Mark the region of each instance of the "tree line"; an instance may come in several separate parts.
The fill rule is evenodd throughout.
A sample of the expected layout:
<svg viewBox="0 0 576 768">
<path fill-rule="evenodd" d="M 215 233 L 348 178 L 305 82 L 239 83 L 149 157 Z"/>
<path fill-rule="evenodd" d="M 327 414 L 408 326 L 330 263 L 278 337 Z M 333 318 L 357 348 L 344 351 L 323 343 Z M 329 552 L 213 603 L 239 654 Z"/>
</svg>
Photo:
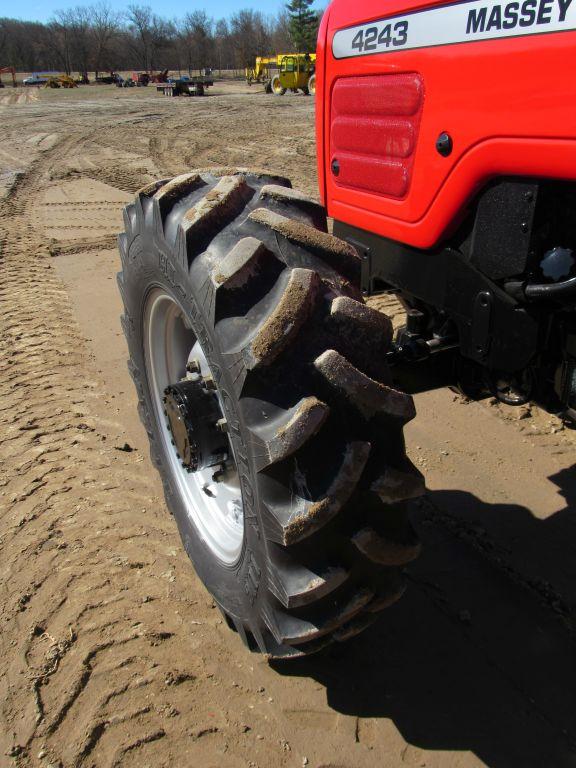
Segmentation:
<svg viewBox="0 0 576 768">
<path fill-rule="evenodd" d="M 309 52 L 313 50 L 320 15 L 311 9 L 313 0 L 292 0 L 276 18 L 250 9 L 239 10 L 226 19 L 213 19 L 203 10 L 187 13 L 183 18 L 170 20 L 158 15 L 148 6 L 131 4 L 125 12 L 117 12 L 104 0 L 94 4 L 57 12 L 47 24 L 0 18 L 0 66 L 13 66 L 16 70 L 25 72 L 56 71 L 86 75 L 91 72 L 166 69 L 191 72 L 209 67 L 215 70 L 232 70 L 254 65 L 255 56 L 294 51 Z"/>
</svg>

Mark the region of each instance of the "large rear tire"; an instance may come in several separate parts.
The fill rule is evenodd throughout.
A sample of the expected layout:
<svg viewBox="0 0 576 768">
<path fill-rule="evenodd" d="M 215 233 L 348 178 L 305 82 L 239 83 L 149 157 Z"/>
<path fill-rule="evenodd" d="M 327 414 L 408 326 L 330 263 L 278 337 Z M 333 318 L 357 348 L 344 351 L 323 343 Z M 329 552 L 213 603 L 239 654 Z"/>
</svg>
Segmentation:
<svg viewBox="0 0 576 768">
<path fill-rule="evenodd" d="M 271 84 L 271 89 L 273 94 L 277 96 L 282 96 L 286 94 L 287 89 L 282 86 L 281 80 L 279 75 L 275 75 L 272 79 Z"/>
<path fill-rule="evenodd" d="M 316 92 L 316 76 L 314 73 L 310 78 L 308 84 L 308 91 L 310 95 L 315 96 Z"/>
<path fill-rule="evenodd" d="M 367 628 L 404 590 L 401 568 L 415 557 L 420 549 L 407 517 L 405 501 L 423 493 L 423 480 L 404 455 L 403 425 L 415 415 L 411 397 L 393 390 L 383 358 L 393 332 L 388 318 L 363 304 L 358 287 L 360 262 L 353 248 L 327 233 L 324 210 L 282 179 L 232 170 L 191 173 L 146 187 L 125 210 L 126 231 L 119 239 L 122 268 L 118 280 L 125 307 L 123 326 L 130 353 L 129 368 L 137 388 L 140 415 L 149 437 L 152 458 L 162 477 L 168 506 L 176 520 L 185 547 L 199 575 L 231 625 L 249 646 L 275 658 L 313 653 L 330 642 L 344 640 Z M 174 389 L 196 386 L 201 379 L 203 386 L 201 417 L 210 412 L 222 432 L 222 444 L 214 452 L 227 457 L 211 478 L 181 466 L 195 436 L 196 422 L 183 439 L 182 423 L 188 424 L 188 414 L 180 403 L 176 421 L 167 411 Z"/>
</svg>

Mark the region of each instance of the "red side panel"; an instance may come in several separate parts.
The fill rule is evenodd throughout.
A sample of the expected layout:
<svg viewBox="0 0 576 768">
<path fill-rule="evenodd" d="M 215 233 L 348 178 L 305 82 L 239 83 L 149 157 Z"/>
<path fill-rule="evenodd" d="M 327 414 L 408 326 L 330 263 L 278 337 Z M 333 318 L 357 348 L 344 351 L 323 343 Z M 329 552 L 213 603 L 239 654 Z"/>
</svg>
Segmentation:
<svg viewBox="0 0 576 768">
<path fill-rule="evenodd" d="M 325 130 L 325 109 L 326 103 L 324 95 L 326 88 L 326 47 L 331 7 L 329 5 L 323 15 L 319 30 L 317 45 L 316 80 L 316 141 L 319 196 L 322 204 L 326 206 L 326 170 L 324 160 Z"/>
<path fill-rule="evenodd" d="M 409 189 L 423 103 L 423 86 L 421 77 L 416 74 L 402 74 L 360 78 L 354 77 L 339 79 L 334 86 L 332 103 L 331 144 L 332 165 L 337 163 L 339 168 L 336 184 L 341 187 L 347 187 L 397 198 L 404 198 Z"/>
<path fill-rule="evenodd" d="M 323 199 L 331 217 L 376 234 L 426 249 L 435 246 L 451 233 L 480 189 L 495 177 L 510 175 L 576 180 L 576 31 L 513 37 L 418 48 L 336 59 L 332 43 L 337 32 L 361 23 L 441 5 L 437 0 L 332 0 L 321 35 L 317 99 L 319 174 Z M 453 150 L 447 157 L 436 151 L 437 138 L 446 131 L 453 140 Z M 332 171 L 333 159 L 339 160 L 340 173 Z"/>
</svg>

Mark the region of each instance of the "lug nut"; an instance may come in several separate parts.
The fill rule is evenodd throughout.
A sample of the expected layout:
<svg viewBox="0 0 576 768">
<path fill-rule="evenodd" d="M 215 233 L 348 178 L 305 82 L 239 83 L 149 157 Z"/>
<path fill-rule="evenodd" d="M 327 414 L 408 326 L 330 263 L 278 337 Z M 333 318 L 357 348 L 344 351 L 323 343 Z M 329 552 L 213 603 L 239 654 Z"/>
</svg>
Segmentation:
<svg viewBox="0 0 576 768">
<path fill-rule="evenodd" d="M 219 480 L 225 475 L 225 471 L 223 467 L 221 467 L 215 471 L 212 477 L 213 481 L 217 483 L 221 481 Z"/>
<path fill-rule="evenodd" d="M 196 360 L 192 360 L 187 363 L 186 367 L 186 371 L 193 374 L 196 373 L 196 374 L 200 374 L 201 370 L 199 362 Z"/>
<path fill-rule="evenodd" d="M 208 376 L 204 378 L 202 383 L 205 389 L 208 390 L 213 391 L 217 388 L 213 378 L 210 376 Z"/>
<path fill-rule="evenodd" d="M 224 418 L 223 418 L 218 421 L 217 420 L 216 426 L 217 430 L 224 433 L 228 432 L 228 424 L 226 419 Z"/>
</svg>

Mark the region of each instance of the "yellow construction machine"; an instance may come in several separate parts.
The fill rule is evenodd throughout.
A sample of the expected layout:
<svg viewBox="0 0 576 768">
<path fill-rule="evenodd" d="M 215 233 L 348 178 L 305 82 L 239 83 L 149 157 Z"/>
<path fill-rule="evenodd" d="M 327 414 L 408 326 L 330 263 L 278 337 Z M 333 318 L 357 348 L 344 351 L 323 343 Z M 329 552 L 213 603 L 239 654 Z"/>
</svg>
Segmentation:
<svg viewBox="0 0 576 768">
<path fill-rule="evenodd" d="M 246 68 L 246 80 L 250 86 L 255 83 L 260 84 L 269 82 L 271 78 L 270 73 L 270 69 L 275 69 L 277 66 L 277 57 L 256 57 L 255 68 Z"/>
<path fill-rule="evenodd" d="M 44 85 L 45 88 L 55 89 L 60 88 L 64 88 L 68 89 L 77 88 L 78 86 L 77 82 L 71 77 L 67 75 L 63 74 L 62 75 L 52 76 L 47 79 Z"/>
<path fill-rule="evenodd" d="M 306 95 L 310 94 L 315 95 L 316 80 L 315 73 L 316 54 L 291 54 L 283 56 L 279 62 L 279 70 L 272 78 L 270 84 L 271 92 L 275 95 L 283 95 L 289 90 L 296 92 L 301 89 Z"/>
<path fill-rule="evenodd" d="M 246 70 L 246 78 L 249 85 L 256 83 L 263 84 L 266 92 L 278 95 L 283 95 L 289 90 L 296 92 L 301 89 L 305 94 L 315 94 L 315 70 L 316 54 L 279 54 L 274 57 L 257 57 L 254 68 Z"/>
</svg>

